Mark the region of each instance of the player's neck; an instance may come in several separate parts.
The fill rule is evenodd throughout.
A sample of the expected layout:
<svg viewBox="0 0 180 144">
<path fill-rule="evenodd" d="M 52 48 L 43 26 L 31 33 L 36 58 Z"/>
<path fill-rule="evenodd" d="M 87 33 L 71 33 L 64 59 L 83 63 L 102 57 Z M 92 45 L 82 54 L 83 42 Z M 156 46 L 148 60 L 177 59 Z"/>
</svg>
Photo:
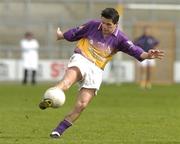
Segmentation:
<svg viewBox="0 0 180 144">
<path fill-rule="evenodd" d="M 115 28 L 112 32 L 108 33 L 106 33 L 102 32 L 104 38 L 105 38 L 111 35 L 115 32 L 116 29 Z"/>
</svg>

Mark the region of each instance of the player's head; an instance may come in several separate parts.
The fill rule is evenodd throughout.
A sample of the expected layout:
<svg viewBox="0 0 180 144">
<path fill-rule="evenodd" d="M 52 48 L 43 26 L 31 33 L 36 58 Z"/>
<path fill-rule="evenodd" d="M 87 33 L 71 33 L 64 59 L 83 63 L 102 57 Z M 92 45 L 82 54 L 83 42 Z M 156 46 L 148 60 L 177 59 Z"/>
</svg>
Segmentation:
<svg viewBox="0 0 180 144">
<path fill-rule="evenodd" d="M 112 20 L 113 25 L 114 24 L 117 24 L 119 20 L 119 15 L 117 11 L 118 10 L 116 10 L 113 8 L 106 8 L 102 11 L 101 16 L 101 17 Z"/>
<path fill-rule="evenodd" d="M 144 26 L 143 29 L 144 35 L 148 35 L 147 36 L 151 34 L 151 30 L 149 26 Z"/>
<path fill-rule="evenodd" d="M 24 35 L 26 39 L 32 39 L 33 35 L 31 32 L 26 32 Z"/>
<path fill-rule="evenodd" d="M 118 10 L 116 10 L 113 8 L 106 8 L 102 11 L 101 15 L 102 25 L 102 30 L 104 34 L 108 34 L 107 35 L 112 33 L 116 29 L 119 19 L 119 15 L 117 11 Z"/>
</svg>

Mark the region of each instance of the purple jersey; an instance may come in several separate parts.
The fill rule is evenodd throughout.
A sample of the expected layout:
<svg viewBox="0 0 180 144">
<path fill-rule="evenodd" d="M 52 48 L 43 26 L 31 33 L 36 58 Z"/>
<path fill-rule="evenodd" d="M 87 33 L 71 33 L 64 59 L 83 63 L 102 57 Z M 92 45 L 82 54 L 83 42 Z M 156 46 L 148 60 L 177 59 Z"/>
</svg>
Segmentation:
<svg viewBox="0 0 180 144">
<path fill-rule="evenodd" d="M 107 62 L 111 60 L 113 55 L 117 53 L 119 51 L 121 51 L 136 58 L 137 60 L 142 61 L 141 57 L 140 56 L 144 50 L 141 48 L 135 45 L 129 40 L 125 34 L 121 32 L 118 28 L 110 35 L 106 37 L 103 36 L 101 28 L 102 26 L 101 22 L 93 20 L 79 27 L 70 29 L 64 33 L 64 38 L 69 41 L 78 41 L 77 46 L 75 49 L 75 53 L 79 53 L 81 54 L 88 59 L 93 62 L 99 67 L 103 70 Z"/>
</svg>

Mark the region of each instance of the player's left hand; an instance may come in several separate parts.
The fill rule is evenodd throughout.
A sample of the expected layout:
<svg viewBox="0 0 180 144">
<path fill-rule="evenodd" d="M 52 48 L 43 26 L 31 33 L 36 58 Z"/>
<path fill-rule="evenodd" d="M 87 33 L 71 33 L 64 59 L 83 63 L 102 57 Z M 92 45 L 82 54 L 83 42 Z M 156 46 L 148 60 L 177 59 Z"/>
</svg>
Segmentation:
<svg viewBox="0 0 180 144">
<path fill-rule="evenodd" d="M 165 51 L 160 50 L 156 50 L 152 49 L 148 51 L 148 59 L 162 59 L 163 58 L 165 53 L 163 52 Z"/>
</svg>

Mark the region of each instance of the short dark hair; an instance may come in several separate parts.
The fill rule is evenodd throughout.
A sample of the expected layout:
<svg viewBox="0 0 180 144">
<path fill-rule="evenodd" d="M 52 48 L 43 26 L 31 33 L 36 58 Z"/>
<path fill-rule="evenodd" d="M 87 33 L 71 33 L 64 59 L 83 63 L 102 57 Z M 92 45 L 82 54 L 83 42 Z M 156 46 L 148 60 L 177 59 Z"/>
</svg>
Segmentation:
<svg viewBox="0 0 180 144">
<path fill-rule="evenodd" d="M 102 11 L 101 16 L 107 19 L 112 19 L 112 22 L 115 24 L 117 24 L 119 20 L 119 15 L 116 9 L 112 8 L 106 8 Z"/>
<path fill-rule="evenodd" d="M 27 33 L 26 31 L 25 35 L 24 33 L 25 37 L 32 37 L 34 35 L 32 33 L 28 31 Z"/>
</svg>

